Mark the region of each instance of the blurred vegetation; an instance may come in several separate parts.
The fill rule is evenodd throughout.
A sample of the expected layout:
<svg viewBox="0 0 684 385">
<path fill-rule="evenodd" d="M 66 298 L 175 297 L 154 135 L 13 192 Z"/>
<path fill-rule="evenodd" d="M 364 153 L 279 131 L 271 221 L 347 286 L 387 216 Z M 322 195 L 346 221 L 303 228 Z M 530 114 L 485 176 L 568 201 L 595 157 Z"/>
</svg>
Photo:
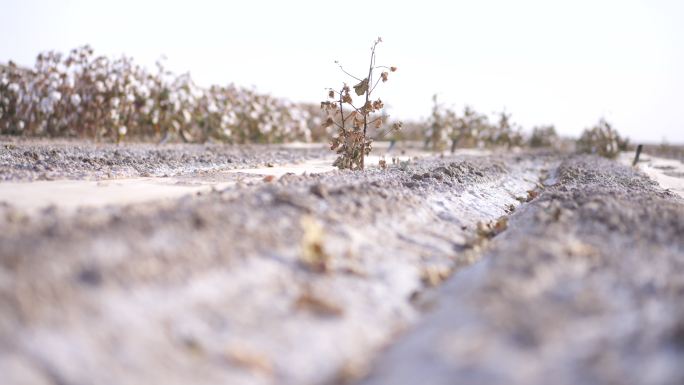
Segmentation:
<svg viewBox="0 0 684 385">
<path fill-rule="evenodd" d="M 586 129 L 577 141 L 576 147 L 579 152 L 594 154 L 609 158 L 616 158 L 620 151 L 626 151 L 628 146 L 628 140 L 620 136 L 614 128 L 605 119 L 601 118 L 597 124 L 590 128 Z"/>
<path fill-rule="evenodd" d="M 514 148 L 519 147 L 567 149 L 569 140 L 560 138 L 553 125 L 535 127 L 526 135 L 508 112 L 500 112 L 491 118 L 466 105 L 461 113 L 440 103 L 434 95 L 431 116 L 423 121 L 396 122 L 383 111 L 384 101 L 369 98 L 379 82 L 384 83 L 396 67 L 375 66 L 375 42 L 372 53 L 369 76 L 354 78 L 358 83 L 352 89 L 345 84 L 339 90 L 328 89 L 330 99 L 319 105 L 293 102 L 232 85 L 201 87 L 195 84 L 189 74 L 175 75 L 166 69 L 162 61 L 157 61 L 155 71 L 147 70 L 126 57 L 114 59 L 96 55 L 90 46 L 75 48 L 67 54 L 51 51 L 38 55 L 33 69 L 21 68 L 11 62 L 7 65 L 0 65 L 0 135 L 92 138 L 96 140 L 122 141 L 129 138 L 134 140 L 199 142 L 214 141 L 233 143 L 331 142 L 337 151 L 346 156 L 339 164 L 362 169 L 362 154 L 370 151 L 372 140 L 366 131 L 372 128 L 377 139 L 421 141 L 426 149 L 440 152 L 460 148 Z M 576 151 L 614 158 L 621 151 L 627 150 L 628 142 L 603 118 L 596 125 L 587 129 L 575 143 Z M 352 99 L 354 93 L 365 100 L 356 106 Z"/>
<path fill-rule="evenodd" d="M 433 98 L 433 108 L 431 116 L 423 128 L 424 147 L 437 151 L 444 151 L 449 146 L 452 152 L 457 148 L 477 148 L 500 147 L 508 148 L 525 146 L 526 145 L 521 127 L 511 121 L 511 115 L 504 112 L 497 114 L 497 123 L 490 123 L 488 116 L 477 112 L 471 106 L 466 106 L 461 114 L 438 103 L 436 94 Z"/>
<path fill-rule="evenodd" d="M 33 69 L 18 68 L 14 63 L 0 67 L 0 134 L 35 136 L 67 136 L 117 140 L 127 137 L 164 140 L 173 137 L 190 142 L 199 142 L 211 139 L 233 143 L 268 143 L 298 140 L 305 141 L 326 139 L 329 133 L 319 129 L 321 122 L 320 112 L 315 105 L 299 104 L 231 85 L 206 88 L 198 87 L 188 74 L 175 75 L 165 69 L 161 61 L 157 62 L 156 72 L 149 72 L 126 57 L 115 59 L 95 55 L 92 48 L 85 46 L 72 50 L 67 56 L 57 52 L 42 53 L 38 56 Z"/>
<path fill-rule="evenodd" d="M 533 148 L 550 147 L 557 147 L 560 143 L 560 139 L 553 125 L 549 125 L 547 126 L 542 126 L 534 127 L 528 142 L 529 146 Z"/>
</svg>

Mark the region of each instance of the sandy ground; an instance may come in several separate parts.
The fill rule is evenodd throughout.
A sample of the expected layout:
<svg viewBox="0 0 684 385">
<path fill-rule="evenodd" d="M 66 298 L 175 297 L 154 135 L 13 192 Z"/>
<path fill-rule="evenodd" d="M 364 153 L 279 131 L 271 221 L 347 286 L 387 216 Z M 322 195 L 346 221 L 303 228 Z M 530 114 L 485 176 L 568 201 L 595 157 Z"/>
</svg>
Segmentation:
<svg viewBox="0 0 684 385">
<path fill-rule="evenodd" d="M 657 185 L 636 169 L 601 159 L 538 153 L 499 154 L 466 152 L 450 156 L 427 156 L 414 149 L 400 148 L 385 156 L 389 168 L 372 167 L 361 174 L 330 169 L 326 150 L 308 145 L 270 147 L 102 145 L 62 142 L 8 141 L 0 155 L 0 210 L 0 372 L 9 384 L 76 384 L 219 383 L 244 384 L 425 383 L 559 383 L 681 383 L 683 296 L 684 215 L 681 197 Z M 387 151 L 381 144 L 377 156 Z"/>
<path fill-rule="evenodd" d="M 640 159 L 636 166 L 637 169 L 643 172 L 656 182 L 663 188 L 671 191 L 684 198 L 684 161 L 677 159 L 665 158 L 644 154 Z M 634 156 L 634 152 L 625 152 L 620 154 L 618 159 L 620 163 L 629 166 L 633 165 Z"/>
<path fill-rule="evenodd" d="M 591 158 L 565 160 L 560 166 L 554 179 L 537 198 L 511 216 L 508 230 L 495 239 L 479 263 L 456 276 L 440 290 L 438 308 L 374 364 L 374 371 L 362 384 L 450 384 L 454 383 L 497 384 L 684 384 L 684 207 L 680 198 L 671 192 L 662 190 L 643 175 L 613 162 Z"/>
<path fill-rule="evenodd" d="M 56 180 L 101 180 L 117 178 L 151 177 L 196 176 L 221 170 L 239 169 L 265 167 L 269 165 L 294 164 L 310 159 L 319 159 L 330 154 L 323 145 L 292 146 L 266 145 L 253 145 L 233 146 L 218 144 L 195 145 L 169 144 L 161 146 L 150 144 L 135 144 L 119 145 L 108 143 L 95 143 L 78 141 L 37 139 L 22 139 L 10 137 L 0 137 L 0 180 L 11 181 Z"/>
<path fill-rule="evenodd" d="M 328 173 L 337 169 L 331 165 L 334 157 L 325 157 L 318 159 L 309 159 L 298 163 L 275 165 L 271 163 L 262 167 L 207 171 L 178 176 L 123 178 L 98 180 L 68 179 L 29 181 L 10 181 L 0 184 L 0 203 L 9 204 L 13 207 L 24 211 L 33 212 L 53 207 L 71 211 L 81 208 L 93 208 L 111 205 L 123 205 L 136 203 L 157 202 L 176 199 L 190 195 L 225 189 L 241 184 L 258 182 L 269 176 L 280 178 L 288 174 L 296 175 Z M 365 163 L 370 167 L 377 167 L 381 159 L 390 158 L 384 156 L 370 155 Z M 413 155 L 395 155 L 395 159 L 400 162 L 406 162 L 418 156 L 427 156 L 421 152 Z"/>
</svg>

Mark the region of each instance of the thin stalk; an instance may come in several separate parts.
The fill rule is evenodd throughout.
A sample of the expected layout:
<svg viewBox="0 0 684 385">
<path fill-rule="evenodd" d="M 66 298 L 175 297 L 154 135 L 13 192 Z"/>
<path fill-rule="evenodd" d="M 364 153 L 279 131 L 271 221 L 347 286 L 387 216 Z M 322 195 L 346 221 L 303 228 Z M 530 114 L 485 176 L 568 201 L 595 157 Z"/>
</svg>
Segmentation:
<svg viewBox="0 0 684 385">
<path fill-rule="evenodd" d="M 341 123 L 341 128 L 345 134 L 346 137 L 346 135 L 344 125 L 345 125 L 345 121 L 343 109 L 343 98 L 342 94 L 343 90 L 339 93 L 340 97 L 339 102 L 340 107 Z"/>
<path fill-rule="evenodd" d="M 336 62 L 341 70 L 346 74 L 351 77 L 355 79 L 360 82 L 362 80 L 349 73 L 345 70 L 344 69 L 339 62 Z"/>
<path fill-rule="evenodd" d="M 368 85 L 366 91 L 364 107 L 368 104 L 371 92 L 370 85 L 372 82 L 372 73 L 374 65 L 375 51 L 377 45 L 377 41 L 373 46 L 372 50 L 368 76 Z M 361 169 L 364 169 L 365 165 L 365 150 L 368 121 L 367 111 L 364 115 L 364 128 L 362 140 L 361 151 Z"/>
</svg>

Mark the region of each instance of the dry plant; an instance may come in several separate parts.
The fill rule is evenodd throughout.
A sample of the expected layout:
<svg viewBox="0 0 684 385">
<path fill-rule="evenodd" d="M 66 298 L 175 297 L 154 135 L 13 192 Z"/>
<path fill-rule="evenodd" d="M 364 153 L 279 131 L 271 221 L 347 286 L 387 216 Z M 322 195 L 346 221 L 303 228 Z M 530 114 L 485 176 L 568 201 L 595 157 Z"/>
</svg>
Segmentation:
<svg viewBox="0 0 684 385">
<path fill-rule="evenodd" d="M 367 133 L 370 126 L 380 130 L 389 115 L 382 114 L 384 103 L 381 99 L 372 100 L 374 91 L 380 82 L 387 82 L 390 72 L 395 72 L 398 68 L 376 65 L 376 48 L 383 39 L 377 38 L 371 48 L 370 63 L 367 76 L 363 77 L 357 77 L 346 71 L 338 61 L 335 62 L 342 72 L 359 83 L 350 88 L 345 82 L 339 90 L 328 89 L 329 100 L 321 102 L 321 107 L 327 114 L 327 118 L 323 124 L 324 128 L 333 127 L 337 128 L 337 134 L 332 138 L 331 149 L 339 155 L 333 165 L 341 169 L 364 170 L 364 159 L 370 152 L 372 148 L 372 140 Z M 401 126 L 401 122 L 397 122 L 384 131 L 380 132 L 378 137 L 382 137 L 389 133 L 398 130 Z M 363 99 L 363 104 L 356 103 L 351 93 L 353 87 L 355 95 Z M 379 76 L 375 76 L 377 70 L 381 71 Z"/>
<path fill-rule="evenodd" d="M 437 102 L 436 96 L 433 96 L 433 109 L 431 118 L 425 127 L 424 136 L 426 149 L 431 142 L 433 151 L 440 151 L 444 150 L 447 140 L 451 140 L 451 151 L 454 152 L 457 147 L 473 148 L 496 147 L 504 147 L 509 148 L 523 145 L 524 141 L 520 127 L 516 124 L 511 122 L 511 115 L 504 112 L 498 113 L 498 120 L 497 124 L 491 124 L 488 117 L 484 114 L 479 113 L 469 106 L 465 106 L 463 113 L 459 115 L 450 108 L 446 108 Z"/>
<path fill-rule="evenodd" d="M 528 144 L 531 148 L 551 147 L 555 147 L 559 145 L 560 139 L 553 125 L 546 126 L 541 126 L 533 127 L 532 133 L 529 139 Z"/>
<path fill-rule="evenodd" d="M 523 138 L 520 127 L 511 121 L 511 113 L 507 114 L 504 110 L 498 114 L 499 118 L 497 125 L 490 127 L 490 131 L 488 139 L 494 146 L 502 146 L 507 148 L 520 147 L 523 143 Z"/>
<path fill-rule="evenodd" d="M 599 155 L 608 158 L 616 158 L 620 151 L 626 150 L 628 143 L 627 139 L 621 138 L 615 129 L 602 117 L 594 127 L 585 130 L 577 142 L 577 150 L 581 152 Z"/>
<path fill-rule="evenodd" d="M 482 135 L 486 132 L 489 125 L 487 116 L 476 111 L 471 107 L 466 105 L 464 108 L 463 115 L 457 118 L 457 121 L 455 125 L 455 132 L 452 134 L 457 140 L 458 145 L 462 147 L 480 147 L 482 144 Z M 452 142 L 452 148 L 456 147 Z"/>
<path fill-rule="evenodd" d="M 427 126 L 425 145 L 426 149 L 430 143 L 431 145 L 431 149 L 436 152 L 444 150 L 446 146 L 446 142 L 448 137 L 453 130 L 455 119 L 455 114 L 450 110 L 438 103 L 437 96 L 436 94 L 432 97 L 433 103 L 433 108 L 429 123 Z"/>
</svg>

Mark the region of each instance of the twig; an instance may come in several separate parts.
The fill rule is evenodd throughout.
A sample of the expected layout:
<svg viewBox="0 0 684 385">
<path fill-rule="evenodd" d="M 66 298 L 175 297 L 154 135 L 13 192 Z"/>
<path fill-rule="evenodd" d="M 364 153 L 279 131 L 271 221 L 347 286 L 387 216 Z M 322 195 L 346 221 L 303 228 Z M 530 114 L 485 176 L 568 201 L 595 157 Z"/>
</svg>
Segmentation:
<svg viewBox="0 0 684 385">
<path fill-rule="evenodd" d="M 339 100 L 340 107 L 341 123 L 341 129 L 344 131 L 345 120 L 344 116 L 343 107 L 343 97 L 342 93 L 344 90 L 343 88 L 343 90 L 339 92 L 340 99 Z"/>
<path fill-rule="evenodd" d="M 371 94 L 373 91 L 382 79 L 383 78 L 381 78 L 377 80 L 370 91 Z"/>
<path fill-rule="evenodd" d="M 357 77 L 356 77 L 353 75 L 352 75 L 345 70 L 344 69 L 338 61 L 335 61 L 335 62 L 344 73 L 360 82 L 361 81 L 363 81 Z"/>
<path fill-rule="evenodd" d="M 366 89 L 365 100 L 364 106 L 368 105 L 370 94 L 373 91 L 368 87 L 372 82 L 372 76 L 375 60 L 375 51 L 379 40 L 376 40 L 372 48 L 371 58 L 369 68 L 368 79 L 367 77 L 368 84 Z M 365 159 L 366 137 L 367 133 L 368 119 L 367 113 L 362 116 L 364 116 L 364 127 L 362 140 L 361 151 L 361 169 L 364 169 Z"/>
</svg>

